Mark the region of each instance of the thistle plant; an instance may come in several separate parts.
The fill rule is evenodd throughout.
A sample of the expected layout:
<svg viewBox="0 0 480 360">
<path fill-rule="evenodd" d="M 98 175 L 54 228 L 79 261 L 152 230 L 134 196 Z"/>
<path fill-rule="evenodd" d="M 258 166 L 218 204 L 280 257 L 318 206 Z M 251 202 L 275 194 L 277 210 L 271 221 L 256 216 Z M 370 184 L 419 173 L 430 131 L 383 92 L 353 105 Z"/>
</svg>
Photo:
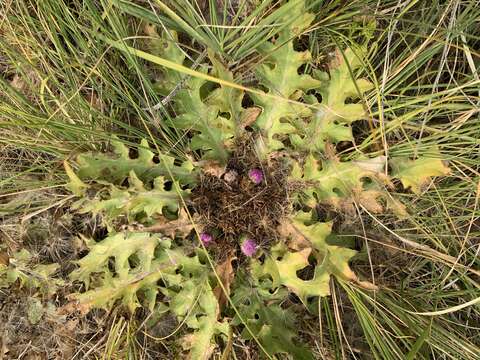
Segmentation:
<svg viewBox="0 0 480 360">
<path fill-rule="evenodd" d="M 153 152 L 146 139 L 138 146 L 138 157 L 131 158 L 127 147 L 117 138 L 112 141 L 113 153 L 84 153 L 75 158 L 74 170 L 68 162 L 65 167 L 70 180 L 68 187 L 78 198 L 74 206 L 78 211 L 100 216 L 109 233 L 103 240 L 84 239 L 89 251 L 70 275 L 71 279 L 84 283 L 84 290 L 71 298 L 84 313 L 96 308 L 109 309 L 119 302 L 133 313 L 141 305 L 152 312 L 171 314 L 189 329 L 181 342 L 191 359 L 208 359 L 221 339 L 228 343 L 232 332 L 241 324 L 240 336 L 257 344 L 260 352 L 269 357 L 281 353 L 292 354 L 295 359 L 312 359 L 313 355 L 306 345 L 299 343 L 295 328 L 295 310 L 282 301 L 291 293 L 309 310 L 309 300 L 330 295 L 330 277 L 374 290 L 373 285 L 359 279 L 348 264 L 357 251 L 341 245 L 332 230 L 333 222 L 319 222 L 318 204 L 326 204 L 339 212 L 354 212 L 357 206 L 373 212 L 391 211 L 401 216 L 407 210 L 387 192 L 395 177 L 407 188 L 418 193 L 431 177 L 449 173 L 436 149 L 416 159 L 376 157 L 353 153 L 347 161 L 335 153 L 335 145 L 343 141 L 353 141 L 352 122 L 369 118 L 361 97 L 374 86 L 366 79 L 357 76 L 365 53 L 365 46 L 355 45 L 337 50 L 326 71 L 315 70 L 310 74 L 299 74 L 299 69 L 311 60 L 310 52 L 294 50 L 294 41 L 313 21 L 314 16 L 306 12 L 304 2 L 298 1 L 289 17 L 295 20 L 281 30 L 278 37 L 258 49 L 264 61 L 254 69 L 258 82 L 266 92 L 257 88 L 249 94 L 254 104 L 247 108 L 241 106 L 246 92 L 228 86 L 235 76 L 214 54 L 209 54 L 210 66 L 200 71 L 225 81 L 217 88 L 202 77 L 183 78 L 178 72 L 162 68 L 156 85 L 160 95 L 167 96 L 179 82 L 184 81 L 166 109 L 172 115 L 165 125 L 186 132 L 190 157 L 181 161 L 166 153 Z M 156 39 L 150 41 L 148 50 L 178 64 L 186 64 L 185 54 L 170 41 L 176 33 L 155 33 Z M 310 270 L 311 276 L 307 281 L 297 274 Z"/>
</svg>

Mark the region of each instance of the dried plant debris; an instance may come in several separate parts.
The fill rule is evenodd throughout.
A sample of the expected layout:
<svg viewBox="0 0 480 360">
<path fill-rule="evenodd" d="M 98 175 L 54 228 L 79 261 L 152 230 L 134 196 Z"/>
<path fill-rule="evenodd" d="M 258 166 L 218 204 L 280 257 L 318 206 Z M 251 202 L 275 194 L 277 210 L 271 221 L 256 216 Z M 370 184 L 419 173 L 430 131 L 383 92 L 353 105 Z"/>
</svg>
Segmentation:
<svg viewBox="0 0 480 360">
<path fill-rule="evenodd" d="M 260 161 L 254 150 L 253 143 L 243 142 L 234 151 L 223 173 L 216 175 L 208 173 L 202 173 L 197 187 L 193 190 L 191 199 L 195 210 L 200 216 L 200 223 L 204 232 L 213 234 L 215 245 L 220 253 L 224 253 L 227 247 L 237 247 L 242 236 L 247 236 L 257 240 L 258 245 L 266 248 L 270 244 L 278 240 L 277 228 L 280 223 L 291 210 L 290 195 L 291 188 L 288 182 L 288 164 L 281 161 Z"/>
<path fill-rule="evenodd" d="M 0 335 L 3 347 L 0 351 L 8 359 L 16 359 L 26 355 L 44 359 L 50 358 L 71 359 L 76 351 L 77 343 L 76 339 L 80 339 L 81 333 L 78 327 L 78 319 L 68 318 L 57 313 L 55 303 L 51 301 L 44 301 L 33 292 L 13 286 L 9 289 L 0 290 Z"/>
</svg>

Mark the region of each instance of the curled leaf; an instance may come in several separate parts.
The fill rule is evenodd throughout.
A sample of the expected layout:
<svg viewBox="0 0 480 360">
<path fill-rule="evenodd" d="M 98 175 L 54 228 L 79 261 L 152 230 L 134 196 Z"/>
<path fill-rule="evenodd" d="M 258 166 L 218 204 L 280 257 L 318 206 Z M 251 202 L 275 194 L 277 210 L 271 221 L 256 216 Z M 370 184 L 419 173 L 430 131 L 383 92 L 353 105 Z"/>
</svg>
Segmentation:
<svg viewBox="0 0 480 360">
<path fill-rule="evenodd" d="M 68 184 L 66 186 L 74 195 L 78 196 L 82 196 L 85 194 L 85 190 L 88 188 L 88 185 L 83 182 L 75 173 L 68 162 L 64 160 L 64 166 L 66 173 L 70 180 Z"/>
<path fill-rule="evenodd" d="M 448 175 L 451 171 L 444 163 L 438 148 L 435 147 L 425 155 L 421 156 L 414 160 L 403 157 L 395 157 L 390 162 L 393 177 L 399 178 L 405 188 L 410 188 L 414 193 L 419 194 L 421 193 L 423 187 L 430 182 L 432 177 L 437 176 Z"/>
<path fill-rule="evenodd" d="M 229 254 L 223 262 L 217 265 L 215 269 L 223 285 L 223 289 L 219 284 L 214 288 L 213 292 L 218 301 L 221 310 L 227 303 L 227 299 L 230 294 L 230 288 L 235 275 L 234 270 L 232 265 L 232 261 L 234 260 L 233 254 Z M 225 289 L 226 293 L 222 290 Z"/>
</svg>

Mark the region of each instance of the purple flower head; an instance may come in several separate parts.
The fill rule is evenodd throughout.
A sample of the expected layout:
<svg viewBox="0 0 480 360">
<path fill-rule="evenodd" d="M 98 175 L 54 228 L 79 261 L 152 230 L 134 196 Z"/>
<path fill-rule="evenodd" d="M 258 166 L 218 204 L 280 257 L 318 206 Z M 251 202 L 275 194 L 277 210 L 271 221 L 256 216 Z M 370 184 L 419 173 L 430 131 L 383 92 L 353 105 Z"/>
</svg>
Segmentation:
<svg viewBox="0 0 480 360">
<path fill-rule="evenodd" d="M 241 245 L 241 250 L 246 256 L 250 257 L 254 255 L 257 249 L 257 245 L 254 240 L 250 239 L 245 239 Z"/>
<path fill-rule="evenodd" d="M 250 180 L 256 184 L 260 184 L 263 180 L 264 176 L 263 171 L 257 168 L 253 168 L 255 169 L 251 169 L 248 173 Z"/>
<path fill-rule="evenodd" d="M 213 236 L 211 234 L 204 232 L 203 231 L 200 235 L 200 239 L 202 243 L 206 246 L 213 240 Z"/>
</svg>

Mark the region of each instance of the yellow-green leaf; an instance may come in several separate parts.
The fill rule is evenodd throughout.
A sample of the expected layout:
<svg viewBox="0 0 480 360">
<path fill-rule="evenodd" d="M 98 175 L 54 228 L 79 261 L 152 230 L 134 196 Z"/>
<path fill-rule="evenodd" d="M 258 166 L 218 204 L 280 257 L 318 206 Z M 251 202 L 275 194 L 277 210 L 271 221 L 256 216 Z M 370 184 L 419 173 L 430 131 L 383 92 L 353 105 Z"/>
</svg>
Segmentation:
<svg viewBox="0 0 480 360">
<path fill-rule="evenodd" d="M 71 167 L 68 162 L 64 161 L 64 166 L 66 173 L 70 180 L 68 184 L 66 186 L 73 194 L 77 196 L 81 196 L 85 194 L 85 191 L 88 187 L 88 185 L 83 182 L 75 173 Z"/>
<path fill-rule="evenodd" d="M 266 152 L 282 148 L 283 144 L 277 137 L 286 136 L 296 130 L 290 122 L 299 117 L 306 117 L 312 114 L 309 107 L 291 103 L 287 101 L 298 96 L 297 92 L 307 90 L 318 86 L 320 82 L 307 75 L 298 75 L 298 68 L 312 59 L 309 51 L 299 52 L 294 50 L 293 38 L 310 25 L 314 18 L 313 14 L 305 12 L 305 1 L 298 1 L 296 5 L 292 10 L 286 22 L 296 19 L 291 24 L 281 31 L 275 42 L 267 42 L 259 47 L 259 51 L 265 58 L 264 62 L 257 67 L 256 73 L 262 83 L 268 90 L 268 95 L 279 95 L 280 99 L 255 93 L 251 94 L 255 104 L 262 108 L 262 112 L 256 120 L 255 124 L 265 135 L 264 141 L 266 146 Z"/>
<path fill-rule="evenodd" d="M 271 255 L 266 258 L 263 264 L 253 263 L 253 271 L 254 275 L 261 278 L 268 274 L 273 280 L 272 287 L 285 286 L 293 292 L 305 303 L 308 297 L 315 296 L 323 297 L 330 294 L 329 281 L 331 275 L 347 280 L 356 280 L 356 277 L 347 263 L 356 252 L 350 249 L 327 244 L 327 238 L 331 231 L 332 223 L 317 223 L 306 225 L 311 222 L 311 214 L 300 212 L 292 219 L 289 228 L 289 235 L 294 242 L 306 244 L 308 246 L 294 252 L 281 243 L 272 248 Z M 316 262 L 313 270 L 313 277 L 309 280 L 300 279 L 298 272 L 307 268 L 311 264 L 309 260 L 312 255 Z"/>
<path fill-rule="evenodd" d="M 445 165 L 438 148 L 434 148 L 424 155 L 418 157 L 417 159 L 413 160 L 403 157 L 395 157 L 390 162 L 392 169 L 392 176 L 398 178 L 402 183 L 405 188 L 410 188 L 413 192 L 417 194 L 421 193 L 423 187 L 430 182 L 432 177 L 446 175 L 450 174 L 450 169 Z"/>
</svg>

